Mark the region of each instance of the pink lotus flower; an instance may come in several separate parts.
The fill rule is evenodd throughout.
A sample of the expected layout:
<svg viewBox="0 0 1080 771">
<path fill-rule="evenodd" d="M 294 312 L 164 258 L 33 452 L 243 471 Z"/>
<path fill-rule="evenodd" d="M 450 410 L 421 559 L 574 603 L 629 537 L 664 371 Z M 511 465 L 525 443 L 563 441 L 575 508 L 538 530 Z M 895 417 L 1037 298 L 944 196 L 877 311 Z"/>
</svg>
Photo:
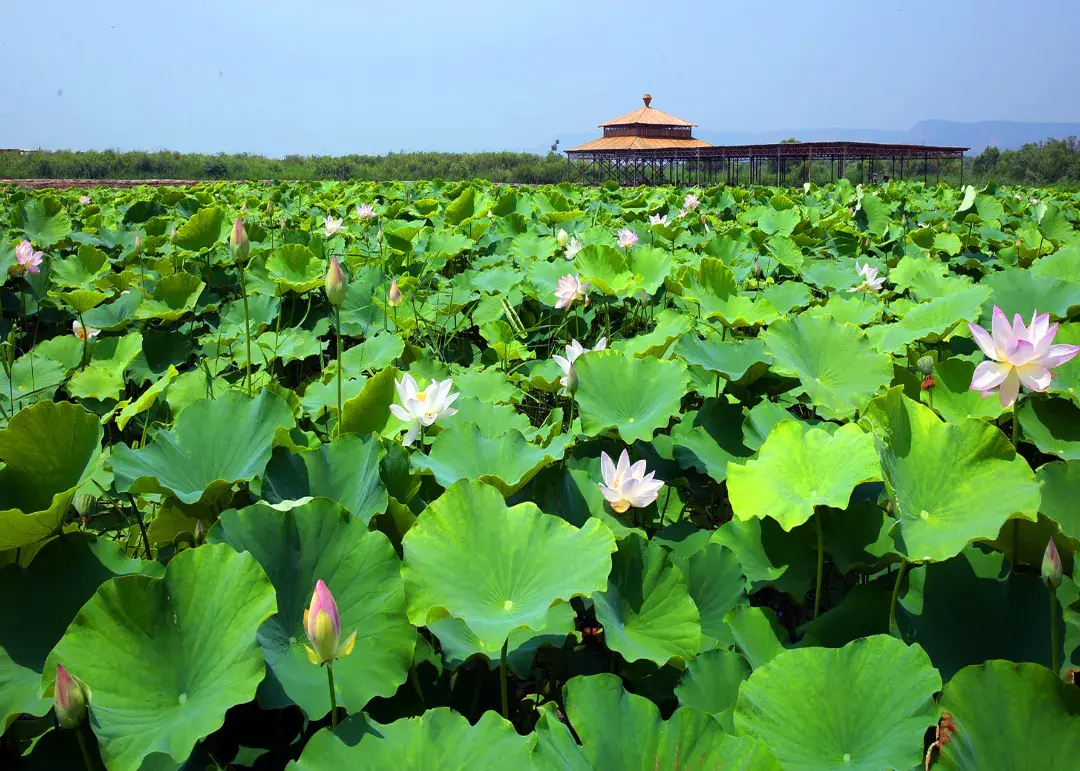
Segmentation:
<svg viewBox="0 0 1080 771">
<path fill-rule="evenodd" d="M 577 236 L 572 236 L 565 250 L 565 258 L 568 260 L 572 260 L 583 247 Z"/>
<path fill-rule="evenodd" d="M 332 215 L 328 215 L 324 222 L 324 234 L 326 238 L 331 238 L 336 234 L 345 230 L 343 219 L 335 219 Z"/>
<path fill-rule="evenodd" d="M 577 358 L 589 350 L 580 344 L 577 340 L 573 339 L 565 348 L 566 356 L 553 355 L 553 359 L 558 365 L 565 375 L 560 380 L 560 384 L 565 388 L 571 391 L 576 390 L 576 375 L 573 365 Z M 592 351 L 606 350 L 606 337 L 600 339 Z"/>
<path fill-rule="evenodd" d="M 638 242 L 638 236 L 634 231 L 627 229 L 623 229 L 618 232 L 618 246 L 625 249 L 632 247 Z"/>
<path fill-rule="evenodd" d="M 985 398 L 997 391 L 1001 407 L 1008 408 L 1017 400 L 1021 384 L 1033 391 L 1046 391 L 1050 384 L 1053 376 L 1052 368 L 1071 360 L 1080 352 L 1080 345 L 1052 345 L 1059 324 L 1050 324 L 1050 314 L 1037 315 L 1037 310 L 1033 315 L 1030 327 L 1025 326 L 1020 315 L 1016 313 L 1011 327 L 1002 309 L 994 306 L 992 320 L 992 334 L 975 324 L 968 324 L 972 335 L 982 350 L 991 360 L 980 363 L 973 373 L 970 388 L 979 391 Z"/>
<path fill-rule="evenodd" d="M 692 210 L 697 208 L 700 204 L 699 197 L 695 194 L 689 193 L 684 197 L 683 208 L 687 210 Z"/>
<path fill-rule="evenodd" d="M 21 274 L 40 274 L 40 266 L 43 261 L 43 252 L 39 251 L 35 252 L 32 245 L 29 241 L 24 240 L 16 247 L 17 271 Z"/>
<path fill-rule="evenodd" d="M 72 324 L 72 330 L 77 339 L 82 340 L 87 340 L 92 339 L 100 334 L 100 330 L 90 327 L 84 327 L 79 320 L 75 320 Z"/>
<path fill-rule="evenodd" d="M 56 679 L 54 689 L 54 711 L 60 728 L 71 729 L 79 725 L 85 717 L 87 712 L 87 694 L 85 688 L 76 678 L 72 677 L 62 665 L 57 665 Z"/>
<path fill-rule="evenodd" d="M 646 473 L 646 461 L 641 460 L 631 466 L 628 451 L 624 449 L 616 466 L 606 452 L 601 452 L 601 472 L 603 481 L 599 486 L 604 497 L 609 503 L 614 511 L 621 513 L 627 511 L 630 507 L 641 508 L 647 506 L 657 499 L 659 491 L 665 483 L 654 479 L 655 472 Z"/>
<path fill-rule="evenodd" d="M 84 206 L 90 205 L 92 201 L 90 195 L 82 195 L 79 199 L 80 204 Z"/>
<path fill-rule="evenodd" d="M 561 309 L 567 308 L 576 300 L 580 298 L 584 298 L 587 305 L 587 299 L 586 295 L 590 288 L 590 282 L 581 282 L 578 275 L 571 274 L 567 274 L 558 279 L 556 289 L 554 293 L 558 300 L 554 308 Z"/>
<path fill-rule="evenodd" d="M 356 212 L 359 219 L 364 220 L 372 219 L 377 216 L 371 204 L 359 204 L 356 208 Z"/>
<path fill-rule="evenodd" d="M 665 226 L 669 223 L 666 215 L 650 215 L 649 220 L 650 225 L 654 226 L 658 225 Z"/>
<path fill-rule="evenodd" d="M 349 655 L 354 647 L 356 636 L 355 630 L 344 643 L 340 643 L 341 623 L 335 600 L 323 580 L 318 579 L 309 607 L 305 610 L 303 619 L 304 627 L 311 645 L 305 647 L 309 659 L 313 664 L 318 665 Z"/>
</svg>

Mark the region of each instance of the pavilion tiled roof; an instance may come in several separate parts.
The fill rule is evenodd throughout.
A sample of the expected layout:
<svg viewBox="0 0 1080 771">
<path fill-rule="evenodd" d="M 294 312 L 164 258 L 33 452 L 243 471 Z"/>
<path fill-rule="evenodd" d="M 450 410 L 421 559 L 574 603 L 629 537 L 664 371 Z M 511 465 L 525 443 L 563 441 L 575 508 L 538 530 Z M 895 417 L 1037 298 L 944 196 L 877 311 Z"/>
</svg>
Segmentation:
<svg viewBox="0 0 1080 771">
<path fill-rule="evenodd" d="M 570 148 L 565 152 L 622 150 L 693 149 L 711 147 L 712 145 L 702 140 L 696 139 L 680 139 L 657 137 L 615 136 L 601 138 Z"/>
</svg>

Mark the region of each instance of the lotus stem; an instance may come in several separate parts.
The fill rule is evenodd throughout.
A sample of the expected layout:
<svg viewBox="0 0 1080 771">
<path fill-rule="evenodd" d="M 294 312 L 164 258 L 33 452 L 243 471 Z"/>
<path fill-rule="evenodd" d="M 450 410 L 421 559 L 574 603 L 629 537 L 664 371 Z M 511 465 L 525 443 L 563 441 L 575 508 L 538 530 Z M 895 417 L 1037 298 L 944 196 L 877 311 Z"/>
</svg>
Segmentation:
<svg viewBox="0 0 1080 771">
<path fill-rule="evenodd" d="M 333 660 L 327 662 L 328 679 L 331 707 L 331 728 L 335 730 L 338 724 L 337 715 L 337 706 L 336 695 L 333 672 Z"/>
<path fill-rule="evenodd" d="M 1061 647 L 1058 620 L 1058 605 L 1055 589 L 1049 589 L 1051 636 L 1051 658 L 1052 668 L 1056 676 L 1060 676 L 1061 661 L 1059 652 Z"/>
<path fill-rule="evenodd" d="M 336 384 L 337 388 L 337 422 L 336 431 L 338 436 L 341 436 L 342 405 L 342 372 L 343 366 L 340 315 L 340 307 L 335 308 L 335 328 L 337 351 Z"/>
<path fill-rule="evenodd" d="M 508 641 L 508 637 L 503 643 L 500 656 L 500 679 L 501 699 L 502 715 L 505 719 L 509 719 L 507 679 L 506 666 Z"/>
<path fill-rule="evenodd" d="M 895 626 L 895 614 L 901 587 L 905 577 L 909 569 L 910 564 L 906 559 L 902 559 L 901 565 L 898 572 L 894 585 L 890 602 L 889 615 L 889 633 L 892 634 Z"/>
<path fill-rule="evenodd" d="M 814 607 L 814 619 L 818 618 L 820 610 L 823 581 L 824 556 L 823 535 L 820 513 L 816 512 L 814 516 L 817 539 L 817 560 L 816 583 Z"/>
<path fill-rule="evenodd" d="M 74 727 L 74 732 L 76 736 L 85 767 L 89 771 L 96 771 L 97 766 L 94 762 L 85 737 L 83 723 Z"/>
<path fill-rule="evenodd" d="M 252 395 L 251 390 L 252 385 L 251 368 L 251 350 L 250 321 L 248 299 L 246 289 L 245 269 L 240 265 L 240 279 L 245 322 L 246 359 L 245 386 L 249 398 Z"/>
<path fill-rule="evenodd" d="M 144 520 L 133 495 L 129 493 L 128 497 L 141 533 L 141 536 L 145 552 L 145 557 L 148 561 L 153 559 Z"/>
<path fill-rule="evenodd" d="M 1018 396 L 1013 405 L 1012 439 L 1014 446 L 1018 451 L 1018 443 L 1020 434 L 1019 407 L 1020 400 Z"/>
<path fill-rule="evenodd" d="M 79 324 L 83 332 L 83 340 L 81 362 L 80 370 L 85 370 L 87 362 L 88 343 L 89 337 L 86 326 L 83 322 L 81 313 L 78 313 Z"/>
<path fill-rule="evenodd" d="M 426 702 L 417 674 L 415 664 L 409 669 L 409 680 L 413 688 L 417 694 L 420 700 L 422 710 L 426 710 Z"/>
</svg>

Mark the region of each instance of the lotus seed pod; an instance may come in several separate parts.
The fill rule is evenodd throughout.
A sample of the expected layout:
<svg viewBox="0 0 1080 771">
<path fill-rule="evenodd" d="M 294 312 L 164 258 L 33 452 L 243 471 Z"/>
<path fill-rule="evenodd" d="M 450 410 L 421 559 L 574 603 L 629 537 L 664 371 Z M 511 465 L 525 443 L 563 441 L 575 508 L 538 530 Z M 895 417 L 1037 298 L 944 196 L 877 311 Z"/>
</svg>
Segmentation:
<svg viewBox="0 0 1080 771">
<path fill-rule="evenodd" d="M 918 370 L 924 375 L 929 375 L 933 373 L 934 365 L 934 361 L 932 357 L 928 355 L 919 358 L 916 365 Z"/>
<path fill-rule="evenodd" d="M 82 685 L 76 678 L 72 677 L 62 665 L 58 665 L 54 690 L 54 710 L 59 726 L 66 729 L 76 728 L 86 716 L 87 708 L 87 695 Z"/>
<path fill-rule="evenodd" d="M 1042 579 L 1049 589 L 1055 590 L 1061 585 L 1063 573 L 1061 558 L 1056 546 L 1055 540 L 1051 537 L 1046 548 L 1043 559 L 1041 569 L 1041 573 Z"/>
<path fill-rule="evenodd" d="M 76 496 L 74 500 L 74 507 L 79 515 L 85 517 L 91 515 L 95 511 L 96 499 L 91 494 L 83 493 Z"/>
<path fill-rule="evenodd" d="M 335 307 L 340 307 L 344 302 L 346 295 L 346 284 L 344 275 L 339 262 L 335 255 L 331 260 L 326 276 L 325 283 L 325 290 L 328 301 Z"/>
</svg>

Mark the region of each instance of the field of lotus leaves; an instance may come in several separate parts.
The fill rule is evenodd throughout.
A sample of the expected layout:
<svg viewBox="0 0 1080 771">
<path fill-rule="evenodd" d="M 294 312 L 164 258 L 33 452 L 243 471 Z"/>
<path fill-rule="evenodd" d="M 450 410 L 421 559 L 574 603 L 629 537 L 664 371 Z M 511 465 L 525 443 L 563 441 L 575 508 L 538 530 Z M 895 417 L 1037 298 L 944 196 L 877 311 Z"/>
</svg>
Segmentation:
<svg viewBox="0 0 1080 771">
<path fill-rule="evenodd" d="M 1080 560 L 1080 300 L 1080 195 L 1043 190 L 890 184 L 866 189 L 845 182 L 824 188 L 515 188 L 476 183 L 211 184 L 193 187 L 0 192 L 0 767 L 18 769 L 566 770 L 1076 769 L 1080 752 Z"/>
</svg>

